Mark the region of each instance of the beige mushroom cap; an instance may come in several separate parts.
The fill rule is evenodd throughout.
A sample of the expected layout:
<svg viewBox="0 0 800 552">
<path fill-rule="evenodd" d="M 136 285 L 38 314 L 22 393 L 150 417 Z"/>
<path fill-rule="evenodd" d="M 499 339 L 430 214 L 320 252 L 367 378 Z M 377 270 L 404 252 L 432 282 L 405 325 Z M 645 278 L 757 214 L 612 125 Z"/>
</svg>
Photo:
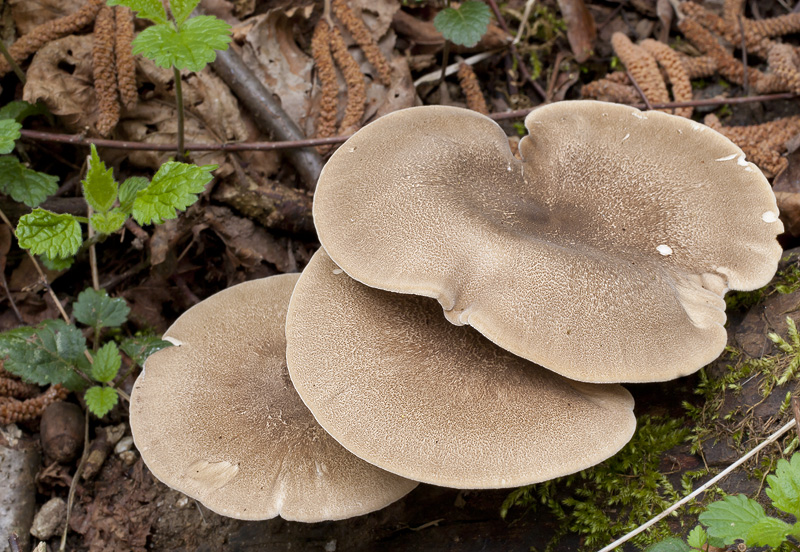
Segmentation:
<svg viewBox="0 0 800 552">
<path fill-rule="evenodd" d="M 216 513 L 240 519 L 266 519 L 279 515 L 289 520 L 311 522 L 347 518 L 380 509 L 407 494 L 418 484 L 381 470 L 346 451 L 319 426 L 294 390 L 286 368 L 284 326 L 287 306 L 298 275 L 288 274 L 240 284 L 212 296 L 184 313 L 164 335 L 177 345 L 152 354 L 134 386 L 130 409 L 130 421 L 135 443 L 149 469 L 162 482 L 198 500 Z"/>
<path fill-rule="evenodd" d="M 316 253 L 298 281 L 287 314 L 287 361 L 294 386 L 322 427 L 354 454 L 384 469 L 415 480 L 456 488 L 504 488 L 543 481 L 587 468 L 611 456 L 630 439 L 635 428 L 632 397 L 622 386 L 580 383 L 565 378 L 500 349 L 472 329 L 452 325 L 442 317 L 439 306 L 431 299 L 382 291 L 365 286 L 345 275 L 321 249 Z"/>
<path fill-rule="evenodd" d="M 521 162 L 511 155 L 504 132 L 490 119 L 471 111 L 441 106 L 411 108 L 387 115 L 359 131 L 330 158 L 318 182 L 313 214 L 321 243 L 336 263 L 350 276 L 370 287 L 437 298 L 450 322 L 470 325 L 503 348 L 575 380 L 600 383 L 662 381 L 691 373 L 718 356 L 726 344 L 724 295 L 728 289 L 749 290 L 765 285 L 774 273 L 782 250 L 775 239 L 782 230 L 775 199 L 766 179 L 737 146 L 712 129 L 680 117 L 601 102 L 559 102 L 536 109 L 525 120 L 530 134 L 520 142 Z"/>
</svg>

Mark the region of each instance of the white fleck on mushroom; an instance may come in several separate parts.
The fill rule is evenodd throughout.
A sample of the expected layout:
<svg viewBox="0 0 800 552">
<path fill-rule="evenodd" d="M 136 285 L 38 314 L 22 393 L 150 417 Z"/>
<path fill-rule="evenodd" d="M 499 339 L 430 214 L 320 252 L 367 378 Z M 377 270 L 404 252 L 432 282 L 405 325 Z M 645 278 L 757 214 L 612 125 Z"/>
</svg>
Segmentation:
<svg viewBox="0 0 800 552">
<path fill-rule="evenodd" d="M 672 248 L 668 245 L 664 244 L 659 244 L 656 248 L 659 253 L 663 256 L 669 256 L 673 254 L 673 252 Z"/>
</svg>

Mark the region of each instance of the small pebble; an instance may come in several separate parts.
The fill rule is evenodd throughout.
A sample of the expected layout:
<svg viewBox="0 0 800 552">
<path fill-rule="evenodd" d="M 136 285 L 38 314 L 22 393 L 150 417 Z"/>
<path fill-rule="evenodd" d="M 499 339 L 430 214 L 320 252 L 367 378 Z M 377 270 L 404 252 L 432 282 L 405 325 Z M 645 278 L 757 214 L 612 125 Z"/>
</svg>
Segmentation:
<svg viewBox="0 0 800 552">
<path fill-rule="evenodd" d="M 30 532 L 33 536 L 40 540 L 47 540 L 61 532 L 65 523 L 67 507 L 65 502 L 62 498 L 56 497 L 46 502 L 35 515 Z"/>
<path fill-rule="evenodd" d="M 137 452 L 129 450 L 118 454 L 124 465 L 129 466 L 133 465 L 137 459 Z"/>
<path fill-rule="evenodd" d="M 114 450 L 115 454 L 121 455 L 124 452 L 131 450 L 133 443 L 133 436 L 126 436 L 119 440 L 117 444 L 115 445 Z"/>
</svg>

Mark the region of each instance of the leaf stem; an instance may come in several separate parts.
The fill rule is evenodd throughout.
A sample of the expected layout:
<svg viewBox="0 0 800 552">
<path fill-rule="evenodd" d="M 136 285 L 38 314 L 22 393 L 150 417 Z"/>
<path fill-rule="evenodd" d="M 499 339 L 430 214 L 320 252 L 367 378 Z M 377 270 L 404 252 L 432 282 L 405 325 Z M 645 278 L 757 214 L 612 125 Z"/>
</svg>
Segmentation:
<svg viewBox="0 0 800 552">
<path fill-rule="evenodd" d="M 185 162 L 186 159 L 184 149 L 184 105 L 182 93 L 182 82 L 179 68 L 173 66 L 177 111 L 177 151 L 176 160 L 180 162 Z"/>
<path fill-rule="evenodd" d="M 4 42 L 0 39 L 0 51 L 6 60 L 9 65 L 17 76 L 23 85 L 27 84 L 26 83 L 26 78 L 25 74 L 20 67 L 18 63 L 14 59 L 11 55 L 7 47 Z"/>
</svg>

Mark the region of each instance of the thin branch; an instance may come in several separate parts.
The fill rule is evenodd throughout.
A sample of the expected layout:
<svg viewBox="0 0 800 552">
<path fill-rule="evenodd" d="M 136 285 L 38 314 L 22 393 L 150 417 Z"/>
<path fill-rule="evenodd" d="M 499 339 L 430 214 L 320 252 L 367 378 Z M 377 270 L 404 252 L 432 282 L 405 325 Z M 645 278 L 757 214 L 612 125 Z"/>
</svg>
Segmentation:
<svg viewBox="0 0 800 552">
<path fill-rule="evenodd" d="M 22 84 L 25 85 L 26 83 L 26 78 L 25 74 L 22 70 L 19 65 L 10 53 L 7 47 L 4 42 L 0 39 L 0 52 L 6 60 L 9 65 L 17 76 Z"/>
<path fill-rule="evenodd" d="M 644 103 L 646 108 L 648 111 L 653 110 L 653 107 L 649 100 L 634 77 L 631 72 L 626 70 L 626 74 L 639 95 L 642 99 Z"/>
<path fill-rule="evenodd" d="M 18 540 L 18 536 L 15 532 L 11 532 L 8 536 L 8 541 L 11 552 L 20 552 L 20 548 Z"/>
<path fill-rule="evenodd" d="M 84 435 L 84 446 L 81 458 L 71 482 L 68 495 L 66 516 L 64 529 L 60 541 L 59 552 L 64 552 L 66 548 L 66 540 L 69 529 L 69 520 L 74 501 L 75 492 L 79 479 L 88 456 L 89 444 L 89 416 L 87 411 L 85 416 Z"/>
<path fill-rule="evenodd" d="M 184 135 L 185 137 L 184 125 L 184 101 L 182 91 L 182 82 L 180 70 L 173 66 L 174 82 L 174 87 L 176 98 L 177 120 L 177 134 L 176 159 L 180 162 L 185 162 Z"/>
<path fill-rule="evenodd" d="M 14 312 L 17 319 L 20 323 L 25 323 L 18 308 L 11 294 L 4 271 L 0 271 L 0 282 L 6 294 L 12 309 Z"/>
</svg>

